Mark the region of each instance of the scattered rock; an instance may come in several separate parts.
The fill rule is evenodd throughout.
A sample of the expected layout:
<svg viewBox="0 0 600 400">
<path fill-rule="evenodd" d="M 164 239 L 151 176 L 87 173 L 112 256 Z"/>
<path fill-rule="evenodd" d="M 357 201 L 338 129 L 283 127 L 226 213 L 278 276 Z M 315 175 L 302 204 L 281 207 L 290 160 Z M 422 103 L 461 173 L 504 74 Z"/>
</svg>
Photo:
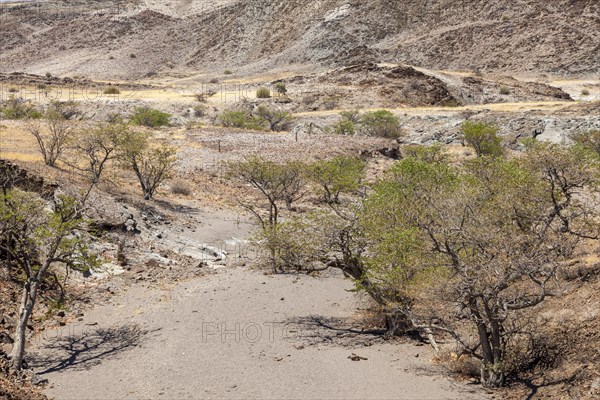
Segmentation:
<svg viewBox="0 0 600 400">
<path fill-rule="evenodd" d="M 351 355 L 347 357 L 349 359 L 353 361 L 369 360 L 367 359 L 369 358 L 362 357 L 354 353 L 351 354 Z"/>
</svg>

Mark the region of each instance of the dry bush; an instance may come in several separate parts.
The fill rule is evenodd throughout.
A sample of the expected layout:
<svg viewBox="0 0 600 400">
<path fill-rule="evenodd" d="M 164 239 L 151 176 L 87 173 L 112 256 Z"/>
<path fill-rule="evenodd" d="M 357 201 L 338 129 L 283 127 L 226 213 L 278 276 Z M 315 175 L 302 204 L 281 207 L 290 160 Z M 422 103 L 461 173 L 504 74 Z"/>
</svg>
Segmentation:
<svg viewBox="0 0 600 400">
<path fill-rule="evenodd" d="M 106 88 L 103 92 L 104 94 L 111 95 L 115 95 L 120 94 L 120 91 L 118 87 L 111 86 L 111 87 Z"/>
<path fill-rule="evenodd" d="M 170 190 L 172 194 L 178 195 L 182 195 L 187 196 L 191 195 L 192 191 L 189 184 L 185 180 L 179 179 L 172 181 L 170 185 Z"/>
<path fill-rule="evenodd" d="M 271 92 L 269 88 L 265 87 L 261 87 L 257 89 L 256 93 L 256 97 L 259 98 L 270 98 L 271 96 Z"/>
</svg>

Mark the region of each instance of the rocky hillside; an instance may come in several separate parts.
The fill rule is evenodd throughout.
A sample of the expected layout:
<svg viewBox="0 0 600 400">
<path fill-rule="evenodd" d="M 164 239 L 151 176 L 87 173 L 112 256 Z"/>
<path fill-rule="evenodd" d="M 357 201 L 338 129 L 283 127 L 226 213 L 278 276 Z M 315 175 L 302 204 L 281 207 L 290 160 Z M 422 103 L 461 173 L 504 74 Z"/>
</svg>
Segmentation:
<svg viewBox="0 0 600 400">
<path fill-rule="evenodd" d="M 480 0 L 330 0 L 308 1 L 274 0 L 189 0 L 166 3 L 155 0 L 122 1 L 118 2 L 102 0 L 84 2 L 77 0 L 37 4 L 1 4 L 0 45 L 0 72 L 22 70 L 39 73 L 81 74 L 93 77 L 118 78 L 140 78 L 152 73 L 221 68 L 245 69 L 249 72 L 298 65 L 322 64 L 339 66 L 371 61 L 401 63 L 436 69 L 461 69 L 509 73 L 541 72 L 591 76 L 600 72 L 600 4 L 595 0 L 514 0 L 499 2 Z"/>
</svg>

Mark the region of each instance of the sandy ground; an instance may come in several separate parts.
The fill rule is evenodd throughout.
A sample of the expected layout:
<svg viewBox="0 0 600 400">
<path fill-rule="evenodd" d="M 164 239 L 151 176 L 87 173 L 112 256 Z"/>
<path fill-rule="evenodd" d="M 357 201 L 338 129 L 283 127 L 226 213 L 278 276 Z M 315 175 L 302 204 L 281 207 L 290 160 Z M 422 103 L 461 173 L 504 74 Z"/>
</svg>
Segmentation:
<svg viewBox="0 0 600 400">
<path fill-rule="evenodd" d="M 478 387 L 451 381 L 430 363 L 431 351 L 423 346 L 385 342 L 378 334 L 361 332 L 353 320 L 362 301 L 349 291 L 351 283 L 338 276 L 321 277 L 269 276 L 242 268 L 228 268 L 211 275 L 181 284 L 171 291 L 134 287 L 108 304 L 96 308 L 80 320 L 37 340 L 34 367 L 50 384 L 46 393 L 55 399 L 194 399 L 198 398 L 313 399 L 481 399 L 486 397 Z M 368 359 L 359 361 L 347 359 L 353 353 Z"/>
</svg>

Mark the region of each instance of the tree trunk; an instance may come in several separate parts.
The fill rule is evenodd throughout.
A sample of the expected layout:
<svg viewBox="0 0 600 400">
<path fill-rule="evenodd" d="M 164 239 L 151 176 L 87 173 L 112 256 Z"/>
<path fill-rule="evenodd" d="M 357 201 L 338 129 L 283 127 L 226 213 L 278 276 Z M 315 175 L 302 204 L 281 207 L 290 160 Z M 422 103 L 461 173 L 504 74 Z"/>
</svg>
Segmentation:
<svg viewBox="0 0 600 400">
<path fill-rule="evenodd" d="M 483 358 L 481 368 L 481 385 L 488 388 L 497 388 L 503 386 L 505 381 L 505 377 L 500 357 L 499 349 L 494 346 L 490 337 L 486 324 L 482 322 L 478 322 L 477 324 L 481 346 L 483 354 Z"/>
<path fill-rule="evenodd" d="M 24 286 L 19 312 L 19 319 L 15 330 L 14 339 L 15 341 L 10 355 L 11 363 L 11 368 L 14 370 L 21 370 L 25 353 L 26 333 L 27 325 L 33 310 L 37 293 L 37 283 L 31 283 L 27 281 Z"/>
</svg>

